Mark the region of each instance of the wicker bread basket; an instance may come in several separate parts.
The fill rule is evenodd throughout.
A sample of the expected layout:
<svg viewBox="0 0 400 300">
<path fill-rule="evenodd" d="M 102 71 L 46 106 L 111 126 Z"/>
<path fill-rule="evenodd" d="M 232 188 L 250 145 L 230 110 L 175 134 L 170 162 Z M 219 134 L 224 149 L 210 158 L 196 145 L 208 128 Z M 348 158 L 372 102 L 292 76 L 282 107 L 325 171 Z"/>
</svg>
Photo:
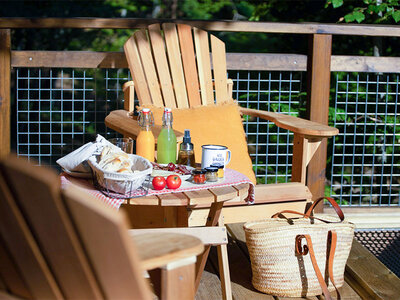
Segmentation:
<svg viewBox="0 0 400 300">
<path fill-rule="evenodd" d="M 103 170 L 97 162 L 95 157 L 89 158 L 88 162 L 90 166 L 93 171 L 95 176 L 98 183 L 103 187 L 121 194 L 126 194 L 131 192 L 137 189 L 142 185 L 148 175 L 149 176 L 152 172 L 152 164 L 146 159 L 137 155 L 129 154 L 129 157 L 132 161 L 132 169 L 133 173 L 127 173 L 119 174 L 115 172 L 111 172 Z"/>
<path fill-rule="evenodd" d="M 354 233 L 354 225 L 346 221 L 338 221 L 338 217 L 331 217 L 323 216 L 324 221 L 312 218 L 283 219 L 274 218 L 263 221 L 246 223 L 244 226 L 246 241 L 250 256 L 253 276 L 252 283 L 257 290 L 270 294 L 283 297 L 299 297 L 321 295 L 323 291 L 312 263 L 311 255 L 301 255 L 296 252 L 296 244 L 298 236 L 309 235 L 312 241 L 312 246 L 316 261 L 324 279 L 328 282 L 327 286 L 329 291 L 335 290 L 332 280 L 338 288 L 344 283 L 344 270 L 351 247 Z M 333 256 L 333 277 L 328 280 L 327 243 L 329 231 L 335 231 L 337 239 L 336 248 Z"/>
</svg>

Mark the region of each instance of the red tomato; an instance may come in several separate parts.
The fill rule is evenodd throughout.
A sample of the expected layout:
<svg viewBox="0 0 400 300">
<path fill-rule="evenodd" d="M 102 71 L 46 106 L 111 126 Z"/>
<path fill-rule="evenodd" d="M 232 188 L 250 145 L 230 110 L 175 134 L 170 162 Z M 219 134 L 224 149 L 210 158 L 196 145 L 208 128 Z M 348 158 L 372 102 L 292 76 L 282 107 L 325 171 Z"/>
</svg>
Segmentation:
<svg viewBox="0 0 400 300">
<path fill-rule="evenodd" d="M 170 189 L 176 189 L 180 187 L 181 183 L 181 179 L 179 175 L 169 175 L 167 178 L 167 187 Z"/>
<path fill-rule="evenodd" d="M 155 190 L 160 190 L 164 189 L 167 183 L 166 179 L 162 176 L 157 176 L 153 178 L 152 183 Z"/>
</svg>

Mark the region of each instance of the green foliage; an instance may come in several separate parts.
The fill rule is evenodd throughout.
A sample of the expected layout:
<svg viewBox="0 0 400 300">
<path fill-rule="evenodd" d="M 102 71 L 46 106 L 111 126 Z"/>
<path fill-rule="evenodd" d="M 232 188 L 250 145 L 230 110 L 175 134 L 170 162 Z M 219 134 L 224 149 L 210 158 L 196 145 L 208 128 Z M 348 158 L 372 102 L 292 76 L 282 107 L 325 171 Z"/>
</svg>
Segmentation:
<svg viewBox="0 0 400 300">
<path fill-rule="evenodd" d="M 326 8 L 331 5 L 335 9 L 346 5 L 346 13 L 343 17 L 339 18 L 339 21 L 344 21 L 347 23 L 355 22 L 360 23 L 364 22 L 367 23 L 383 23 L 388 24 L 393 23 L 398 23 L 400 20 L 400 4 L 399 0 L 360 0 L 356 1 L 342 0 L 327 0 Z M 357 7 L 352 5 L 357 2 Z"/>
</svg>

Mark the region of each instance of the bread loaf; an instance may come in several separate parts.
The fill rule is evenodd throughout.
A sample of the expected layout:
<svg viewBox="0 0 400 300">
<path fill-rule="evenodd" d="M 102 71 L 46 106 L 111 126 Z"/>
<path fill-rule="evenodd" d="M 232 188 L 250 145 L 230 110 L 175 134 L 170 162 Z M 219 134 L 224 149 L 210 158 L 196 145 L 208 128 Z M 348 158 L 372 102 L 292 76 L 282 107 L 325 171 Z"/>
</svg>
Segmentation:
<svg viewBox="0 0 400 300">
<path fill-rule="evenodd" d="M 127 173 L 132 173 L 132 162 L 128 154 L 124 152 L 115 152 L 115 150 L 108 146 L 106 146 L 101 153 L 99 159 L 100 157 L 99 165 L 102 170 L 110 172 Z"/>
</svg>

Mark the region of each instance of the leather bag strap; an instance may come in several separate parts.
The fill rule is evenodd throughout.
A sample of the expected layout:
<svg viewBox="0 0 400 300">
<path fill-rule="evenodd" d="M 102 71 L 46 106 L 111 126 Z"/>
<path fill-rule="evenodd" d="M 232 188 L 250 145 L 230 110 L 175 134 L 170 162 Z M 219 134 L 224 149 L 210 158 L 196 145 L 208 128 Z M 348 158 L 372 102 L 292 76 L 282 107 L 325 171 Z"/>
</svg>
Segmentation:
<svg viewBox="0 0 400 300">
<path fill-rule="evenodd" d="M 328 232 L 328 243 L 330 247 L 329 251 L 328 262 L 328 271 L 329 277 L 332 283 L 335 288 L 337 295 L 337 299 L 339 300 L 341 299 L 340 294 L 336 285 L 334 281 L 333 270 L 333 265 L 337 242 L 337 235 L 336 231 L 332 230 L 331 230 L 329 231 Z"/>
<path fill-rule="evenodd" d="M 343 221 L 336 222 L 330 221 L 328 221 L 311 215 L 304 214 L 296 211 L 290 210 L 283 210 L 283 211 L 276 213 L 270 217 L 273 218 L 283 218 L 287 220 L 288 222 L 288 223 L 292 224 L 291 219 L 292 218 L 288 218 L 283 214 L 286 213 L 295 214 L 300 215 L 307 219 L 313 219 L 321 221 L 325 223 L 339 223 Z"/>
<path fill-rule="evenodd" d="M 342 222 L 344 219 L 344 215 L 341 209 L 334 199 L 330 197 L 322 197 L 314 201 L 314 202 L 305 213 L 307 216 L 311 216 L 315 207 L 317 206 L 319 202 L 323 201 L 325 199 L 329 201 L 332 206 Z"/>
<path fill-rule="evenodd" d="M 324 296 L 326 300 L 332 300 L 328 289 L 317 263 L 310 235 L 306 234 L 302 235 L 296 235 L 296 253 L 300 255 L 305 255 L 310 254 L 311 261 L 319 283 L 322 289 Z M 335 231 L 328 231 L 328 243 L 330 246 L 329 250 L 328 265 L 328 275 L 332 283 L 336 290 L 337 294 L 337 299 L 340 300 L 341 298 L 338 290 L 334 282 L 333 275 L 333 261 L 336 248 L 337 240 L 337 235 Z M 305 238 L 307 245 L 302 246 L 302 239 Z"/>
</svg>

